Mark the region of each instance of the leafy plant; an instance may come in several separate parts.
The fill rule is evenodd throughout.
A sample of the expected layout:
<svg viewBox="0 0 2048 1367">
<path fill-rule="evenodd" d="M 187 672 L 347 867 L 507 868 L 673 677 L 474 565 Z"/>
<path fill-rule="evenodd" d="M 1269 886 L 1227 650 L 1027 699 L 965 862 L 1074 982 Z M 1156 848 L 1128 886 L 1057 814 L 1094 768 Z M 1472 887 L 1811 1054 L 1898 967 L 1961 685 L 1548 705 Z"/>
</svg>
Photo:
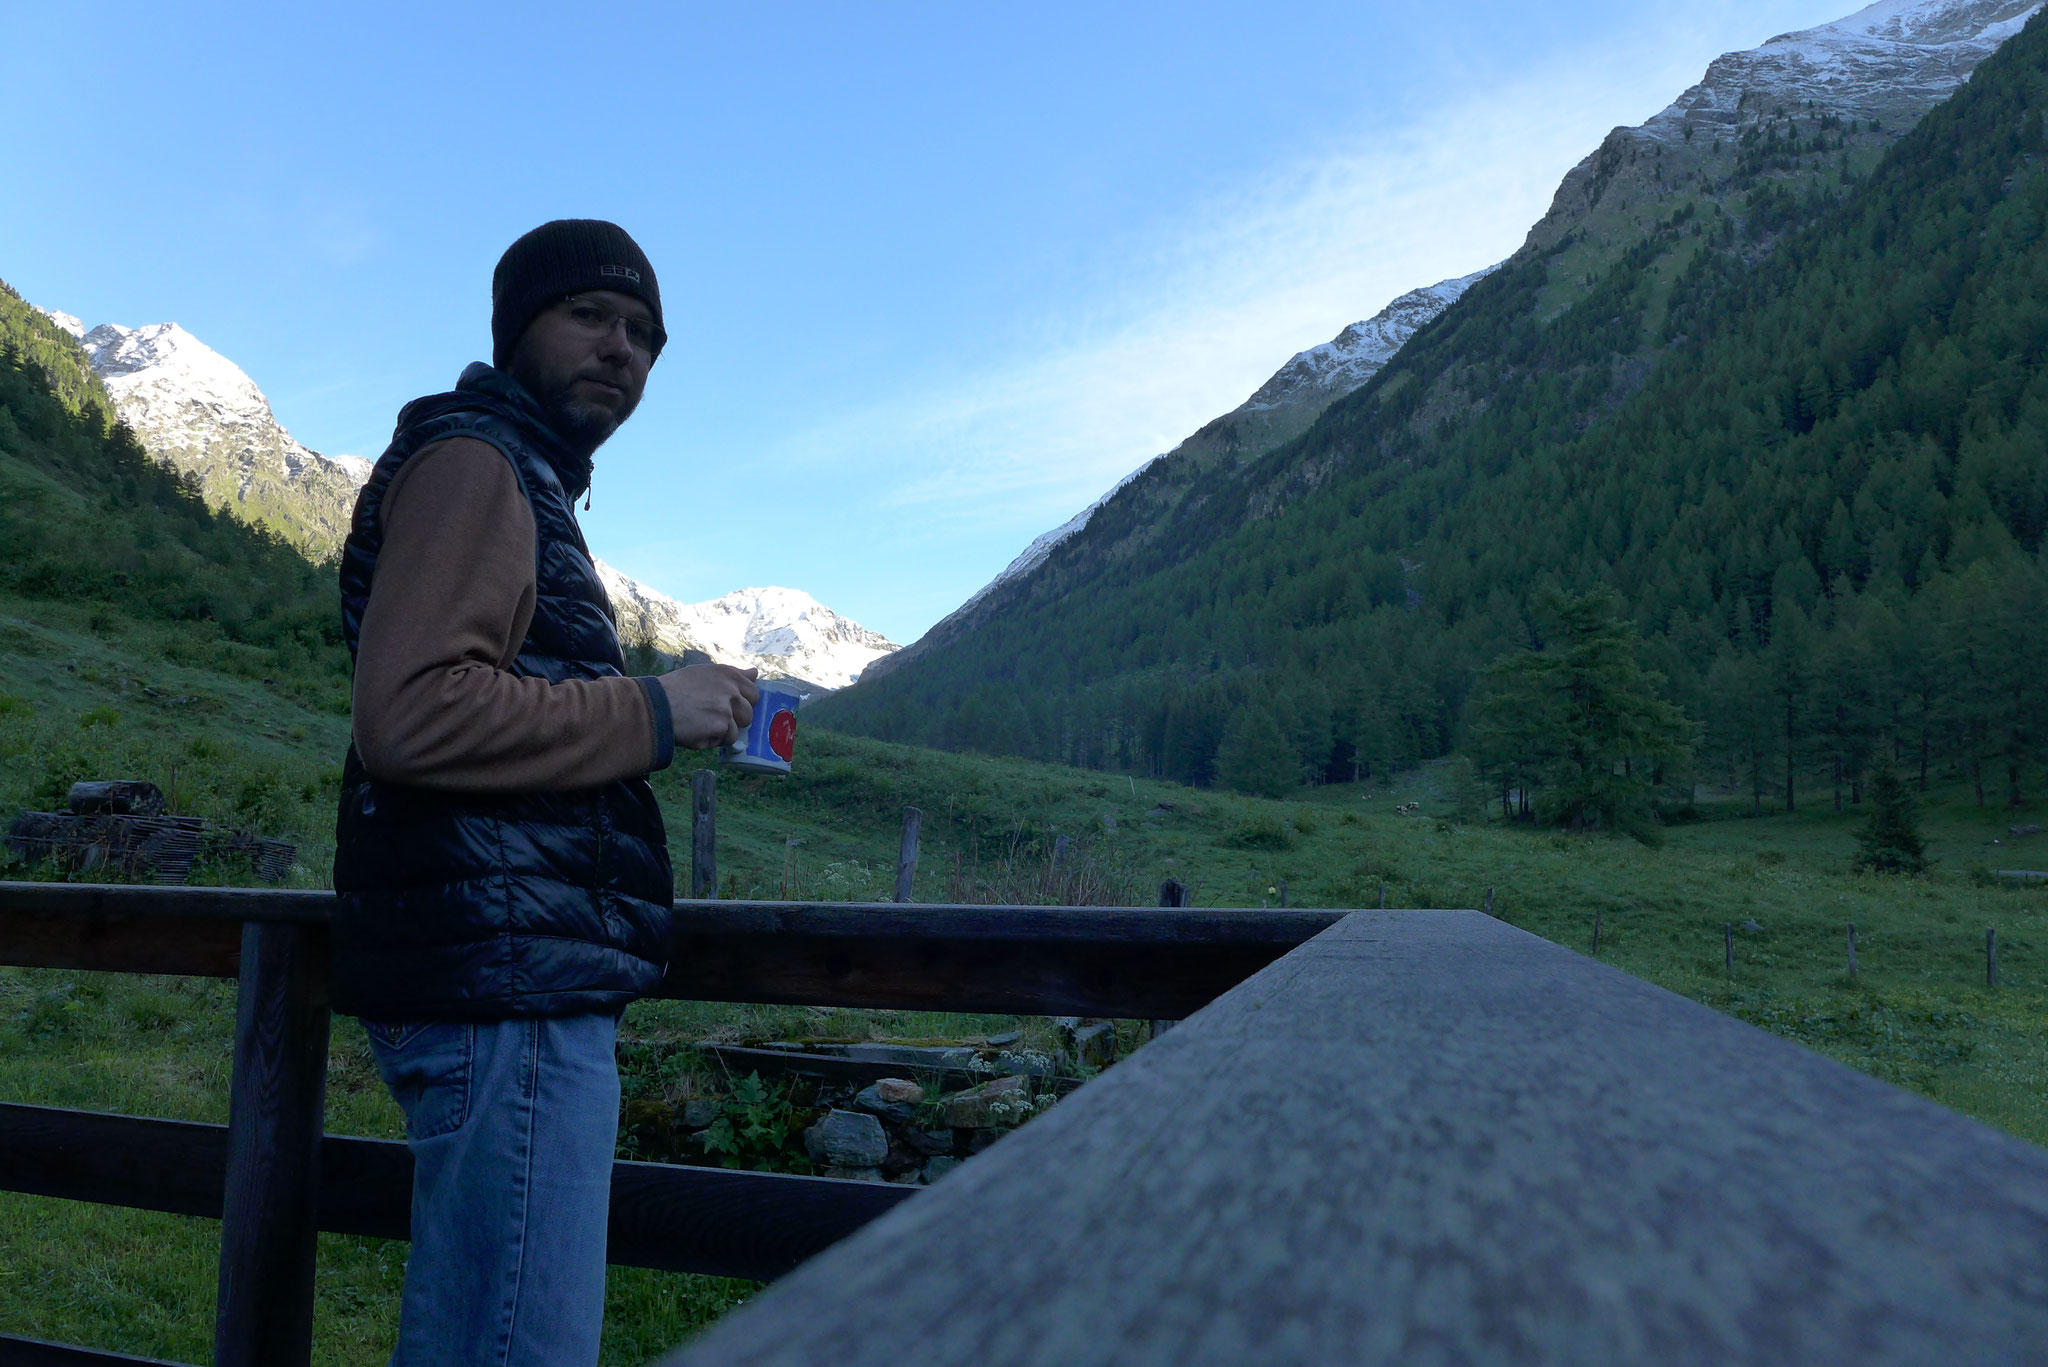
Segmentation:
<svg viewBox="0 0 2048 1367">
<path fill-rule="evenodd" d="M 726 1168 L 743 1168 L 759 1171 L 810 1171 L 800 1140 L 804 1125 L 786 1090 L 772 1089 L 754 1072 L 734 1081 L 717 1120 L 704 1132 L 703 1143 L 707 1153 L 718 1155 Z"/>
</svg>

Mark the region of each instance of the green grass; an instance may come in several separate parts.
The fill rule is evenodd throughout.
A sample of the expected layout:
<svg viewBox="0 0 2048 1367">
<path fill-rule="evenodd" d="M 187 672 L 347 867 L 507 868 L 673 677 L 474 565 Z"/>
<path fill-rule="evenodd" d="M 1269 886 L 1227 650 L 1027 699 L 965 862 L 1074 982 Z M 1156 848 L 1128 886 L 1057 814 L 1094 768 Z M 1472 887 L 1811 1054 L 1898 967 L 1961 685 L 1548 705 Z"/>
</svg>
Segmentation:
<svg viewBox="0 0 2048 1367">
<path fill-rule="evenodd" d="M 1961 782 L 1938 783 L 1923 816 L 1934 872 L 1908 881 L 1849 873 L 1857 813 L 1835 814 L 1825 792 L 1796 816 L 1743 817 L 1740 799 L 1704 803 L 1707 820 L 1667 829 L 1662 847 L 1452 819 L 1452 768 L 1429 768 L 1384 784 L 1329 786 L 1274 802 L 1163 783 L 869 742 L 807 729 L 794 779 L 720 775 L 720 880 L 726 896 L 888 897 L 904 805 L 925 812 L 918 900 L 999 899 L 1043 888 L 1044 853 L 1064 833 L 1093 888 L 1149 902 L 1165 877 L 1188 882 L 1201 906 L 1277 903 L 1328 907 L 1399 906 L 1478 907 L 1490 887 L 1504 919 L 1585 953 L 1600 914 L 1600 959 L 2041 1144 L 2048 1131 L 2048 886 L 2001 885 L 1986 870 L 2048 866 L 2048 836 L 2009 842 L 2005 828 L 2043 815 L 1975 807 Z M 57 801 L 73 777 L 142 777 L 179 790 L 179 808 L 299 841 L 294 884 L 323 885 L 346 721 L 332 674 L 313 662 L 63 604 L 0 598 L 0 814 Z M 225 1120 L 233 987 L 205 981 L 0 969 L 0 1099 L 211 1121 Z M 0 1194 L 0 1330 L 194 1362 L 207 1358 L 217 1230 L 208 1222 Z M 622 1056 L 628 1099 L 669 1098 L 715 1087 L 686 1046 L 699 1038 L 937 1038 L 1010 1028 L 1011 1018 L 649 1001 L 628 1012 Z M 338 1235 L 321 1239 L 317 1362 L 354 1365 L 383 1362 L 395 1320 L 404 1246 Z M 750 1293 L 749 1283 L 614 1268 L 609 1285 L 605 1363 L 643 1363 Z M 335 1022 L 327 1121 L 334 1132 L 397 1138 L 402 1128 L 353 1021 Z M 691 758 L 656 781 L 677 851 L 685 850 Z M 1983 938 L 1999 928 L 2001 986 L 1983 986 Z M 1758 924 L 1738 933 L 1735 973 L 1723 967 L 1723 923 Z M 1858 926 L 1860 974 L 1846 976 L 1844 927 Z"/>
</svg>

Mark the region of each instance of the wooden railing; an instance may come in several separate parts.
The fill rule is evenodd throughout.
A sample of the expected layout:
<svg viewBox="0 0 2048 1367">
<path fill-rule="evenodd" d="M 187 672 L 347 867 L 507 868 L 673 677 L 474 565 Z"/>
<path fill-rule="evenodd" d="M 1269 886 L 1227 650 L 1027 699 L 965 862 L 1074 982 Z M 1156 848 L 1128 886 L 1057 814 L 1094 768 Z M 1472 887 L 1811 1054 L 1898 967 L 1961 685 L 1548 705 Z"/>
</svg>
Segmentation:
<svg viewBox="0 0 2048 1367">
<path fill-rule="evenodd" d="M 317 1231 L 408 1238 L 411 1157 L 403 1144 L 322 1133 L 328 1039 L 327 929 L 334 898 L 323 892 L 0 883 L 0 965 L 239 979 L 229 1123 L 223 1126 L 0 1103 L 0 1189 L 221 1220 L 215 1363 L 242 1367 L 294 1367 L 310 1359 Z M 1185 1016 L 1340 919 L 1341 912 L 829 904 L 680 901 L 674 967 L 657 995 L 702 1000 L 960 1011 L 1174 1018 Z M 621 1161 L 614 1165 L 609 1253 L 612 1263 L 761 1279 L 776 1277 L 917 1193 L 912 1187 Z M 0 1365 L 135 1362 L 134 1357 L 0 1336 Z"/>
<path fill-rule="evenodd" d="M 1475 911 L 1259 912 L 685 902 L 670 996 L 1183 1019 L 1181 1024 L 929 1190 L 630 1163 L 614 1169 L 613 1260 L 768 1278 L 788 1273 L 665 1362 L 668 1367 L 967 1367 L 1225 1367 L 1363 1363 L 1925 1364 L 2037 1362 L 2048 1339 L 2048 1152 Z M 232 1106 L 228 1127 L 0 1107 L 0 1187 L 223 1217 L 217 1362 L 271 1366 L 306 1363 L 315 1229 L 404 1237 L 408 1169 L 403 1145 L 319 1135 L 325 900 L 322 895 L 0 885 L 0 962 L 241 976 Z M 0 1340 L 0 1364 L 133 1362 L 132 1357 Z"/>
</svg>

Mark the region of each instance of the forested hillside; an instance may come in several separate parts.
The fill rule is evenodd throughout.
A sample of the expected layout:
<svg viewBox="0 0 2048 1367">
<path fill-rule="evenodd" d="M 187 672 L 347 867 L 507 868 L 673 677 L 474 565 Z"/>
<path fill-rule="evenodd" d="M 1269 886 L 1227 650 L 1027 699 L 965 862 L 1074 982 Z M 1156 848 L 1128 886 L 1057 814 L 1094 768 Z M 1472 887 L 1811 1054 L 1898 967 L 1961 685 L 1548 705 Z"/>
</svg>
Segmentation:
<svg viewBox="0 0 2048 1367">
<path fill-rule="evenodd" d="M 2048 523 L 2048 179 L 2040 176 L 2048 93 L 2048 28 L 2034 21 L 1867 172 L 1836 156 L 1846 129 L 1824 110 L 1773 110 L 1732 142 L 1726 191 L 1710 201 L 1673 190 L 1651 230 L 1558 310 L 1552 261 L 1581 243 L 1576 235 L 1527 249 L 1412 340 L 1386 369 L 1294 440 L 1243 471 L 1218 471 L 1140 539 L 1107 507 L 1068 556 L 1089 569 L 956 643 L 820 707 L 832 724 L 881 736 L 1244 786 L 1264 781 L 1245 757 L 1280 750 L 1290 778 L 1333 778 L 1446 753 L 1458 744 L 1477 671 L 1506 653 L 1543 644 L 1536 595 L 1612 586 L 1644 634 L 1643 652 L 1696 728 L 1690 776 L 1735 782 L 1797 801 L 1807 774 L 1853 791 L 1873 746 L 1888 743 L 1916 773 L 1947 766 L 1974 777 L 1990 801 L 2015 798 L 2040 762 L 2044 521 Z"/>
<path fill-rule="evenodd" d="M 113 413 L 105 391 L 74 340 L 5 285 L 0 285 L 0 556 L 0 595 L 92 604 L 94 631 L 108 636 L 133 623 L 177 623 L 179 628 L 168 647 L 183 663 L 236 664 L 263 673 L 287 672 L 334 693 L 345 708 L 346 664 L 329 576 L 276 537 L 207 508 L 192 480 L 149 458 Z"/>
</svg>

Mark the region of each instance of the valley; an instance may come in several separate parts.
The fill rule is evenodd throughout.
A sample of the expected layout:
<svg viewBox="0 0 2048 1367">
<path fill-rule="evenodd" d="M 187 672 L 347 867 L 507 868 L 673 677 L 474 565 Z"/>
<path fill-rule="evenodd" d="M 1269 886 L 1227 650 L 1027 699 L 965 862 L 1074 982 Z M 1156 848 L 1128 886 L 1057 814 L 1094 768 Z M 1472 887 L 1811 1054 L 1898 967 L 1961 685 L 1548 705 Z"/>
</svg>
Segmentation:
<svg viewBox="0 0 2048 1367">
<path fill-rule="evenodd" d="M 1263 387 L 1025 549 L 995 581 L 902 648 L 797 589 L 758 586 L 687 604 L 600 565 L 633 670 L 654 673 L 694 650 L 808 684 L 792 776 L 718 772 L 718 896 L 867 903 L 890 897 L 905 807 L 923 813 L 913 901 L 1151 906 L 1172 879 L 1201 907 L 1482 908 L 1506 922 L 2045 1146 L 2048 1140 L 2048 538 L 2048 26 L 2033 0 L 1886 0 L 1841 21 L 1724 56 L 1660 115 L 1601 141 L 1508 260 L 1416 291 L 1287 361 Z M 0 818 L 60 808 L 77 780 L 132 777 L 161 786 L 178 812 L 293 843 L 287 886 L 328 887 L 351 697 L 331 563 L 368 463 L 300 446 L 246 373 L 174 324 L 87 327 L 0 287 Z M 0 968 L 0 1100 L 213 1121 L 226 1118 L 234 993 L 223 983 Z M 205 1361 L 213 1328 L 215 1231 L 207 1222 L 0 1193 L 0 1332 Z M 687 1099 L 737 1104 L 738 1088 L 695 1044 L 1002 1038 L 1054 1051 L 1061 1035 L 1044 1019 L 639 1001 L 621 1027 L 626 1113 L 664 1121 Z M 405 1246 L 322 1235 L 316 1325 L 319 1361 L 368 1367 L 389 1353 Z M 747 1282 L 612 1268 L 603 1362 L 643 1363 L 754 1293 Z M 354 1020 L 336 1020 L 330 1053 L 329 1130 L 397 1138 L 404 1128 Z M 1928 865 L 1912 875 L 1857 871 L 1859 837 L 1891 776 L 1911 798 Z M 693 777 L 712 757 L 685 751 L 651 781 L 686 885 Z M 0 853 L 0 878 L 88 877 Z M 192 882 L 246 885 L 248 867 L 201 863 Z M 778 1082 L 748 1105 L 806 1107 Z M 764 1165 L 811 1171 L 792 1146 Z"/>
</svg>

